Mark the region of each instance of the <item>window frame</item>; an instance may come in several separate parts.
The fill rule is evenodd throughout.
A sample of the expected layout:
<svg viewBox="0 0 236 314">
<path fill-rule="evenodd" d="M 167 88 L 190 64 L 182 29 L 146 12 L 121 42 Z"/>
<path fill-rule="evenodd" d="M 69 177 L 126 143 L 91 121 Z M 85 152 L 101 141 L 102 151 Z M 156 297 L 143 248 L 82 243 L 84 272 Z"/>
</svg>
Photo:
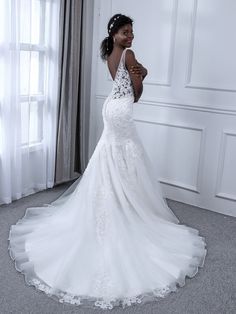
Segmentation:
<svg viewBox="0 0 236 314">
<path fill-rule="evenodd" d="M 38 81 L 38 93 L 33 93 L 29 90 L 27 94 L 23 94 L 22 95 L 20 91 L 19 100 L 20 107 L 23 103 L 28 102 L 29 104 L 29 116 L 30 114 L 30 102 L 37 102 L 39 106 L 43 106 L 42 115 L 42 119 L 45 119 L 45 112 L 46 98 L 45 89 L 47 77 L 46 78 L 46 73 L 47 57 L 49 48 L 46 47 L 45 43 L 46 35 L 45 37 L 46 14 L 46 5 L 45 0 L 32 0 L 35 1 L 39 1 L 40 7 L 39 42 L 38 44 L 33 44 L 29 42 L 19 42 L 19 53 L 21 54 L 22 51 L 28 52 L 30 53 L 35 52 L 39 53 L 39 71 L 38 76 L 39 74 Z M 35 141 L 21 142 L 21 147 L 22 151 L 27 150 L 31 151 L 42 150 L 43 148 L 44 135 L 44 131 L 42 128 L 41 133 L 42 136 L 39 135 L 39 140 Z M 31 14 L 30 18 L 32 23 L 32 11 L 29 13 Z M 20 28 L 21 26 L 21 20 L 20 22 Z"/>
</svg>

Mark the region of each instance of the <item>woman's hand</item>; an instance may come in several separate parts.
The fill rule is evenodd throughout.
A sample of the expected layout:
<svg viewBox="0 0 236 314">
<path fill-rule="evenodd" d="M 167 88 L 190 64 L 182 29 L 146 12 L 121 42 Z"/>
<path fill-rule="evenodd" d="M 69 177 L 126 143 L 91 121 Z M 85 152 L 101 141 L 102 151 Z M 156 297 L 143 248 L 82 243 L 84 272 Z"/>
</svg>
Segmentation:
<svg viewBox="0 0 236 314">
<path fill-rule="evenodd" d="M 138 102 L 138 101 L 142 94 L 143 90 L 143 85 L 142 80 L 143 82 L 143 78 L 142 74 L 146 74 L 144 72 L 144 68 L 136 60 L 134 52 L 130 49 L 128 49 L 125 56 L 125 64 L 128 71 L 130 75 L 131 81 L 133 86 L 134 94 L 134 102 Z"/>
<path fill-rule="evenodd" d="M 140 75 L 142 76 L 142 80 L 146 77 L 147 73 L 147 69 L 144 67 L 142 67 L 144 66 L 140 63 L 138 61 L 136 65 L 132 65 L 130 68 L 130 72 L 135 75 L 140 76 Z"/>
</svg>

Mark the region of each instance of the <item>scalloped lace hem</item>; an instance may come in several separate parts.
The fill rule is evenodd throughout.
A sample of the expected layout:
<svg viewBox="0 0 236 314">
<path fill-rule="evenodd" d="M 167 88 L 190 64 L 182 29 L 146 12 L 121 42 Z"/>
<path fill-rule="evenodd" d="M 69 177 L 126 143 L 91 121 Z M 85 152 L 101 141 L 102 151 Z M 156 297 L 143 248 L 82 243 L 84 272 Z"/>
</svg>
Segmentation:
<svg viewBox="0 0 236 314">
<path fill-rule="evenodd" d="M 204 253 L 195 260 L 195 265 L 192 265 L 191 270 L 190 269 L 186 272 L 182 272 L 176 280 L 165 287 L 161 288 L 157 288 L 138 295 L 135 295 L 120 297 L 115 296 L 111 294 L 106 296 L 99 297 L 95 297 L 87 295 L 76 295 L 51 287 L 38 277 L 34 272 L 30 274 L 24 271 L 21 267 L 17 267 L 17 261 L 11 253 L 12 253 L 11 247 L 9 245 L 9 253 L 14 262 L 16 270 L 24 275 L 26 284 L 33 286 L 38 290 L 42 291 L 48 296 L 53 299 L 62 303 L 67 303 L 78 306 L 91 308 L 95 309 L 99 307 L 100 308 L 106 310 L 110 310 L 117 306 L 121 306 L 124 308 L 134 305 L 143 304 L 148 302 L 157 301 L 165 297 L 172 292 L 174 292 L 179 288 L 184 287 L 186 282 L 186 278 L 192 279 L 198 272 L 199 268 L 203 268 L 207 251 L 205 247 Z"/>
<path fill-rule="evenodd" d="M 33 279 L 26 283 L 33 286 L 37 289 L 43 292 L 53 299 L 57 300 L 61 303 L 67 303 L 78 306 L 94 308 L 100 308 L 106 310 L 106 309 L 110 310 L 117 306 L 121 306 L 124 308 L 128 307 L 132 305 L 143 304 L 147 302 L 156 301 L 161 298 L 165 298 L 168 294 L 177 290 L 177 285 L 175 284 L 166 287 L 161 289 L 155 289 L 150 292 L 143 294 L 136 295 L 128 297 L 119 298 L 107 297 L 101 297 L 81 296 L 75 295 L 58 290 L 57 291 L 49 286 L 38 279 Z"/>
</svg>

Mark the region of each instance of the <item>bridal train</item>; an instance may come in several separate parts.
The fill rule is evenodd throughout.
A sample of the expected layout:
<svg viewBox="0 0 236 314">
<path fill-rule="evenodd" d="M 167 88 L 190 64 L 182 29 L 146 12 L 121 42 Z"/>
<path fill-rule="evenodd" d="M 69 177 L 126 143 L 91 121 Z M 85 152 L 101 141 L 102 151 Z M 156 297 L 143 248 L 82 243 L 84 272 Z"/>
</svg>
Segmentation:
<svg viewBox="0 0 236 314">
<path fill-rule="evenodd" d="M 125 49 L 121 57 L 111 93 L 103 104 L 102 112 L 104 125 L 103 132 L 84 173 L 65 194 L 55 201 L 42 207 L 28 208 L 24 217 L 11 227 L 9 238 L 9 251 L 17 270 L 24 274 L 26 282 L 61 302 L 65 302 L 81 306 L 87 306 L 95 308 L 110 309 L 118 305 L 125 307 L 131 305 L 162 298 L 179 287 L 184 287 L 186 276 L 193 277 L 203 265 L 207 250 L 204 237 L 200 236 L 198 230 L 181 224 L 169 207 L 162 194 L 161 186 L 153 172 L 151 163 L 138 136 L 133 119 L 133 92 L 129 74 L 125 66 Z"/>
</svg>

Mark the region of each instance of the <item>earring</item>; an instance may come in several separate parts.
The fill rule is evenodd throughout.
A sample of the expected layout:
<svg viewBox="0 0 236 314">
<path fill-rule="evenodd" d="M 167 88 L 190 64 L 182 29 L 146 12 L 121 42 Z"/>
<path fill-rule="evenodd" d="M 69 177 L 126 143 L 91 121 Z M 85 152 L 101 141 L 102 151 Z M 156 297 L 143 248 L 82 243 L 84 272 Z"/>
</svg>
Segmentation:
<svg viewBox="0 0 236 314">
<path fill-rule="evenodd" d="M 113 38 L 113 42 L 114 44 L 116 40 L 114 36 Z"/>
</svg>

